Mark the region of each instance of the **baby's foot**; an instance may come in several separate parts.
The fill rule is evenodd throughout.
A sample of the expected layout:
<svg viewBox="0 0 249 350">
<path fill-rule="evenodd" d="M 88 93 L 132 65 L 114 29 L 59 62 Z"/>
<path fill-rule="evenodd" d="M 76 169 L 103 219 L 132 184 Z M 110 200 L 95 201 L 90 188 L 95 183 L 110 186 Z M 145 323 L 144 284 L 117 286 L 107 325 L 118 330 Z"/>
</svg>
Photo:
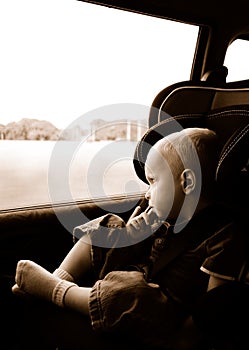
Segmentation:
<svg viewBox="0 0 249 350">
<path fill-rule="evenodd" d="M 24 299 L 30 299 L 30 295 L 21 289 L 20 288 L 16 283 L 12 288 L 12 290 L 13 294 L 14 294 L 23 298 Z"/>
<path fill-rule="evenodd" d="M 28 260 L 22 260 L 17 263 L 15 282 L 16 280 L 16 285 L 12 289 L 13 293 L 18 294 L 22 291 L 34 296 L 51 301 L 52 297 L 53 290 L 54 288 L 60 280 L 60 279 L 53 275 L 45 269 L 32 261 Z"/>
</svg>

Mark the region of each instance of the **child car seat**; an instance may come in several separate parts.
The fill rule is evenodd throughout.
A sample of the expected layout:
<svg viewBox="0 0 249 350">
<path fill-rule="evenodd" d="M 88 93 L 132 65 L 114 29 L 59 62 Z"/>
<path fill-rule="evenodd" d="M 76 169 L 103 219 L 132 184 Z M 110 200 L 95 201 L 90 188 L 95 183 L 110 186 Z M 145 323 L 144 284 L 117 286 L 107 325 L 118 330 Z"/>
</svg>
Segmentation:
<svg viewBox="0 0 249 350">
<path fill-rule="evenodd" d="M 220 141 L 220 153 L 218 165 L 216 171 L 216 180 L 219 191 L 219 199 L 224 201 L 226 205 L 231 207 L 245 231 L 248 231 L 246 220 L 249 213 L 248 199 L 249 189 L 249 146 L 249 81 L 245 81 L 230 83 L 224 83 L 218 86 L 214 86 L 205 81 L 201 81 L 196 84 L 192 81 L 186 81 L 169 86 L 161 91 L 154 100 L 151 107 L 149 117 L 149 130 L 138 143 L 135 151 L 133 163 L 137 174 L 142 180 L 146 182 L 144 175 L 144 164 L 150 147 L 165 135 L 189 127 L 206 127 L 213 130 L 218 134 Z M 228 299 L 227 309 L 232 306 L 236 311 L 236 300 L 229 299 L 229 295 L 241 295 L 239 302 L 240 307 L 249 297 L 244 291 L 242 295 L 240 289 L 233 284 L 230 291 L 228 286 L 224 289 L 225 295 L 220 291 L 213 290 L 212 294 L 203 303 L 198 311 L 198 319 L 204 320 L 208 312 L 212 313 L 219 305 L 219 310 L 225 307 Z M 231 329 L 238 329 L 236 325 L 237 319 L 227 319 Z M 240 345 L 240 340 L 244 337 L 239 330 L 235 337 L 238 341 L 235 346 Z M 195 349 L 206 349 L 205 344 L 196 344 Z M 207 332 L 212 329 L 212 325 L 205 324 Z M 226 346 L 226 339 L 222 339 L 220 344 Z M 220 347 L 212 346 L 212 350 L 218 350 Z M 247 295 L 246 299 L 242 298 Z"/>
</svg>

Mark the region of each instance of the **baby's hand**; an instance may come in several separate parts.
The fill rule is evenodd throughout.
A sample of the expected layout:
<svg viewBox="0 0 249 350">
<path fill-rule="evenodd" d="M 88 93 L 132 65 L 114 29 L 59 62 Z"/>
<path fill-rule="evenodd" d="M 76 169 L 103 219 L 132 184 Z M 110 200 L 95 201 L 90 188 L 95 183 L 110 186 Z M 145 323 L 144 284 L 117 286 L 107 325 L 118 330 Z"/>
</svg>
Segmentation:
<svg viewBox="0 0 249 350">
<path fill-rule="evenodd" d="M 153 233 L 160 225 L 161 224 L 158 219 L 156 214 L 153 209 L 154 208 L 148 207 L 145 211 L 129 220 L 126 227 L 127 227 L 127 232 L 130 238 L 139 241 L 147 237 Z"/>
<path fill-rule="evenodd" d="M 155 219 L 156 219 L 156 215 L 153 210 L 153 208 L 148 207 L 145 211 L 138 215 L 134 217 L 130 220 L 129 221 L 128 225 L 130 225 L 133 227 L 138 230 L 143 229 L 145 229 L 147 225 L 152 225 Z"/>
</svg>

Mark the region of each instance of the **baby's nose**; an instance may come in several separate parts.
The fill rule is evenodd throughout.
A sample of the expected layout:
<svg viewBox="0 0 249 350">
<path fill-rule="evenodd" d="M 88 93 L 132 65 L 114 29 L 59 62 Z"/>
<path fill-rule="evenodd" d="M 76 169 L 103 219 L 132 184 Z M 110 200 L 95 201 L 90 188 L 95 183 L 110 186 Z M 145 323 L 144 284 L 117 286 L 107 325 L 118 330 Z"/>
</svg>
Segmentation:
<svg viewBox="0 0 249 350">
<path fill-rule="evenodd" d="M 146 200 L 149 200 L 150 198 L 150 189 L 146 192 L 145 196 Z"/>
</svg>

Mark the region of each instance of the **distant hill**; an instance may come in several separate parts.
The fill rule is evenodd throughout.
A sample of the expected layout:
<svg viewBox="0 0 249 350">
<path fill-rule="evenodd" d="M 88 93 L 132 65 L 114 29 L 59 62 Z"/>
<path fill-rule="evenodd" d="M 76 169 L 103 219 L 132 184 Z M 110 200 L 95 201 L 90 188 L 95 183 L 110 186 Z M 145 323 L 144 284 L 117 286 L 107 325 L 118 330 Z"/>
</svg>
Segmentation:
<svg viewBox="0 0 249 350">
<path fill-rule="evenodd" d="M 12 122 L 5 125 L 0 124 L 0 140 L 50 140 L 54 141 L 61 140 L 69 140 L 76 141 L 86 137 L 89 141 L 112 140 L 139 140 L 145 129 L 137 124 L 137 121 L 127 120 L 128 119 L 108 121 L 101 119 L 96 119 L 91 122 L 91 130 L 82 128 L 82 126 L 76 124 L 63 130 L 57 129 L 51 122 L 43 120 L 24 118 L 17 122 Z"/>
<path fill-rule="evenodd" d="M 56 128 L 53 124 L 47 121 L 35 119 L 24 118 L 20 120 L 21 121 L 8 123 L 7 125 L 0 125 L 0 133 L 1 139 L 14 140 L 57 140 L 60 134 L 60 130 Z"/>
</svg>

